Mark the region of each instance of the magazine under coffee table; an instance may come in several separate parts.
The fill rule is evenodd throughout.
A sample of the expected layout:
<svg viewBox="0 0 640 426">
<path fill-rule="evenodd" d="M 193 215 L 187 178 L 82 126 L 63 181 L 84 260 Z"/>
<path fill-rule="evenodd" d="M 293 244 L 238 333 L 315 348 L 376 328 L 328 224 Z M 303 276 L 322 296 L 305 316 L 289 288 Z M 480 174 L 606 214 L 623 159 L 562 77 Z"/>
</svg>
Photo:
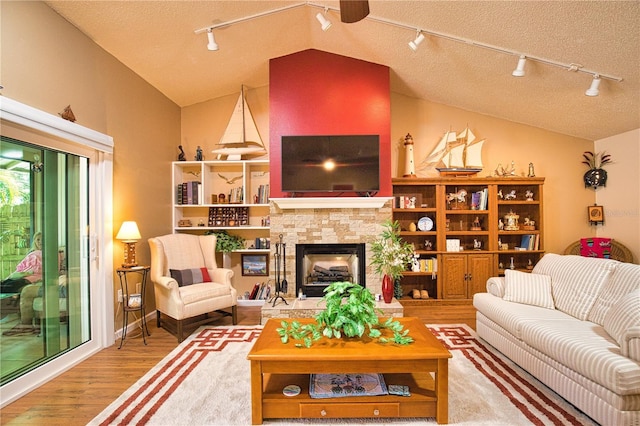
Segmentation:
<svg viewBox="0 0 640 426">
<path fill-rule="evenodd" d="M 267 321 L 260 336 L 247 356 L 251 363 L 252 424 L 262 424 L 264 418 L 333 418 L 384 417 L 435 417 L 438 423 L 448 423 L 448 360 L 452 355 L 417 317 L 394 318 L 403 324 L 415 341 L 409 345 L 382 344 L 365 337 L 358 339 L 328 339 L 324 337 L 313 344 L 311 348 L 297 348 L 292 341 L 283 345 L 276 330 L 280 325 L 281 320 L 272 318 Z M 312 399 L 309 394 L 309 378 L 311 373 L 382 373 L 387 384 L 407 385 L 410 389 L 411 396 L 389 395 Z M 286 397 L 283 393 L 284 386 L 296 384 L 301 388 L 300 395 Z M 297 319 L 301 324 L 315 322 L 310 318 Z M 430 373 L 434 373 L 435 380 Z"/>
</svg>

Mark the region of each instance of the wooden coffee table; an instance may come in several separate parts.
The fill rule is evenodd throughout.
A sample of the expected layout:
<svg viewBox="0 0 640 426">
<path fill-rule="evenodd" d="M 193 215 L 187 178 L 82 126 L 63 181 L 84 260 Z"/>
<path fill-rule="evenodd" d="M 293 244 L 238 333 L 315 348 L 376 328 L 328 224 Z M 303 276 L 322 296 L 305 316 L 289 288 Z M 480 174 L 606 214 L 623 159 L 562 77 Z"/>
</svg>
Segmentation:
<svg viewBox="0 0 640 426">
<path fill-rule="evenodd" d="M 448 423 L 448 359 L 452 356 L 417 317 L 396 318 L 416 341 L 408 346 L 382 344 L 365 337 L 361 339 L 322 339 L 313 343 L 312 348 L 297 348 L 292 341 L 283 345 L 276 330 L 280 325 L 281 319 L 269 319 L 247 357 L 251 363 L 252 424 L 262 424 L 264 418 L 348 418 L 371 417 L 435 417 L 438 423 Z M 391 395 L 342 397 L 338 398 L 314 399 L 309 396 L 309 379 L 311 373 L 383 373 L 387 385 L 394 384 L 408 385 L 412 394 L 408 397 Z M 297 384 L 302 390 L 298 396 L 285 396 L 282 389 L 289 384 Z M 301 324 L 315 322 L 315 319 L 297 319 Z M 429 373 L 435 373 L 435 378 Z"/>
</svg>

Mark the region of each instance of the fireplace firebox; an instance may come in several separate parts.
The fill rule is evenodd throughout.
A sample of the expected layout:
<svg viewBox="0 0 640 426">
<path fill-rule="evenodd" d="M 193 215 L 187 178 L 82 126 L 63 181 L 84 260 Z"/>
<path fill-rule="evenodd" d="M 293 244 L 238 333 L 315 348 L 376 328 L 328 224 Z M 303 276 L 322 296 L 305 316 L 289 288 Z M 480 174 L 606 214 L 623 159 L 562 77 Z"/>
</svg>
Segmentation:
<svg viewBox="0 0 640 426">
<path fill-rule="evenodd" d="M 324 289 L 332 283 L 339 281 L 346 281 L 356 283 L 366 288 L 365 243 L 356 243 L 354 244 L 296 244 L 296 294 L 302 293 L 308 297 L 323 297 Z"/>
</svg>

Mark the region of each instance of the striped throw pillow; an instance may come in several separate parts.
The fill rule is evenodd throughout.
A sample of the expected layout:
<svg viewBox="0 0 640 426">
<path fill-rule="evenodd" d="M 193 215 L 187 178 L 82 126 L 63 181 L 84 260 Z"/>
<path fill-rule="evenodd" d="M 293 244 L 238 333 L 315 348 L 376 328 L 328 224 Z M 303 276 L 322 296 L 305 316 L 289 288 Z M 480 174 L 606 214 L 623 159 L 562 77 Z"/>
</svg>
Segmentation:
<svg viewBox="0 0 640 426">
<path fill-rule="evenodd" d="M 171 277 L 175 279 L 178 283 L 179 287 L 187 286 L 198 283 L 211 282 L 211 279 L 206 268 L 195 268 L 191 269 L 180 270 L 170 269 Z"/>
<path fill-rule="evenodd" d="M 551 277 L 547 275 L 528 273 L 509 269 L 505 271 L 505 291 L 504 300 L 519 303 L 537 306 L 549 309 L 555 309 L 551 288 Z"/>
<path fill-rule="evenodd" d="M 626 295 L 613 305 L 605 316 L 603 325 L 605 330 L 620 346 L 622 354 L 636 361 L 640 361 L 640 288 Z"/>
</svg>

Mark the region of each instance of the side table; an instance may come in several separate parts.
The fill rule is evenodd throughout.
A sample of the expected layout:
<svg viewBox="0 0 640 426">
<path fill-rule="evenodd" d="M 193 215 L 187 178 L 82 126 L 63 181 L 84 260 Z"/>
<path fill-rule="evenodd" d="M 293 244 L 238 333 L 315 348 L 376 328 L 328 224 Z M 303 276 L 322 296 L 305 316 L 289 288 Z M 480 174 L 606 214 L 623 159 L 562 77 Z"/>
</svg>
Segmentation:
<svg viewBox="0 0 640 426">
<path fill-rule="evenodd" d="M 118 349 L 121 348 L 126 337 L 129 317 L 129 313 L 136 312 L 140 312 L 141 329 L 144 344 L 146 345 L 145 331 L 150 336 L 146 320 L 145 309 L 145 295 L 147 278 L 150 270 L 150 266 L 137 266 L 128 268 L 119 268 L 116 270 L 119 278 L 120 286 L 123 298 L 122 302 L 123 308 L 123 325 L 121 341 Z M 131 293 L 128 281 L 132 276 L 139 276 L 140 280 L 140 293 Z"/>
</svg>

